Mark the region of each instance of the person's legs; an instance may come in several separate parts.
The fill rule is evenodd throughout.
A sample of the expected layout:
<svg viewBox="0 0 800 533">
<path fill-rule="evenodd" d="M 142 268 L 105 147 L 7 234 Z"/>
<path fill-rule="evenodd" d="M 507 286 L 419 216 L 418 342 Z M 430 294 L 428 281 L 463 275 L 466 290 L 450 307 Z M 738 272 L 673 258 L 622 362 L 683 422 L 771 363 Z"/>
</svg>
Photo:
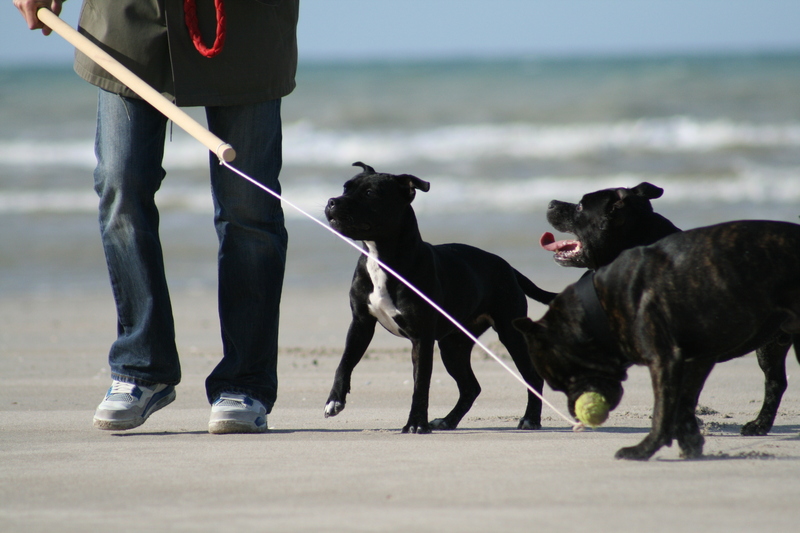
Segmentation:
<svg viewBox="0 0 800 533">
<path fill-rule="evenodd" d="M 173 386 L 181 380 L 180 368 L 175 340 L 172 310 L 165 277 L 161 246 L 158 231 L 159 217 L 154 198 L 165 175 L 162 165 L 166 120 L 163 115 L 142 100 L 125 98 L 101 90 L 98 103 L 98 118 L 95 149 L 98 163 L 94 174 L 96 191 L 100 199 L 99 212 L 100 230 L 118 315 L 118 337 L 110 349 L 109 360 L 113 379 L 147 387 L 163 384 Z"/>
<path fill-rule="evenodd" d="M 215 224 L 219 240 L 219 311 L 223 344 L 223 358 L 205 382 L 208 398 L 213 404 L 223 392 L 244 395 L 263 404 L 267 414 L 271 411 L 277 392 L 277 358 L 279 309 L 285 265 L 287 238 L 282 208 L 279 200 L 222 166 L 211 154 L 211 178 L 215 212 Z M 280 188 L 278 179 L 281 167 L 281 139 L 280 99 L 254 105 L 211 107 L 207 109 L 208 124 L 211 131 L 233 146 L 238 155 L 231 165 L 279 194 Z"/>
</svg>

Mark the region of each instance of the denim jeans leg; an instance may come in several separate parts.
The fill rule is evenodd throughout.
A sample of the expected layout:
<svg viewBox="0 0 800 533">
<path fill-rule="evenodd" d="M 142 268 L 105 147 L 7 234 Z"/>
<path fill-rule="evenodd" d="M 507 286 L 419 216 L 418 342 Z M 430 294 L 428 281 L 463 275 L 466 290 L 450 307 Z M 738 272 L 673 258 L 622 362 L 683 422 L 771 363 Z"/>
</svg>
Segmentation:
<svg viewBox="0 0 800 533">
<path fill-rule="evenodd" d="M 94 174 L 95 190 L 99 197 L 99 218 L 101 235 L 117 311 L 118 335 L 110 350 L 109 361 L 113 378 L 144 385 L 159 383 L 176 384 L 180 381 L 180 368 L 175 341 L 174 326 L 170 299 L 165 278 L 162 252 L 158 230 L 159 216 L 154 197 L 165 175 L 162 165 L 166 124 L 166 118 L 144 101 L 121 96 L 100 90 L 98 102 L 98 116 L 95 149 L 97 158 L 97 166 Z"/>
<path fill-rule="evenodd" d="M 219 241 L 218 264 L 218 301 L 224 357 L 206 380 L 208 398 L 211 403 L 224 391 L 245 393 L 262 402 L 269 414 L 277 396 L 277 361 L 279 310 L 288 240 L 280 201 L 219 164 L 217 158 L 211 154 L 211 180 L 215 211 L 215 225 Z M 257 104 L 206 108 L 210 131 L 234 147 L 237 154 L 232 166 L 280 194 L 279 174 L 282 166 L 280 99 Z"/>
</svg>

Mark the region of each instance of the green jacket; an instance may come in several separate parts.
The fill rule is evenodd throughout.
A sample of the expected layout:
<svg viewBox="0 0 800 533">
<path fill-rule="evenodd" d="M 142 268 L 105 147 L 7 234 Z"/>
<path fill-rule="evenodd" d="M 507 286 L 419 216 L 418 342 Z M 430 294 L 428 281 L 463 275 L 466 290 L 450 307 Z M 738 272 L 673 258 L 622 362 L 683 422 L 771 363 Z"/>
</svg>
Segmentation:
<svg viewBox="0 0 800 533">
<path fill-rule="evenodd" d="M 79 23 L 79 31 L 172 101 L 181 106 L 205 106 L 249 104 L 283 97 L 294 89 L 297 63 L 296 27 L 300 0 L 224 0 L 227 23 L 226 39 L 223 50 L 213 58 L 204 57 L 195 49 L 185 23 L 182 0 L 83 0 Z M 74 67 L 79 76 L 100 88 L 129 97 L 138 97 L 133 92 L 80 52 L 76 52 Z M 207 46 L 211 46 L 215 40 L 216 24 L 214 0 L 196 0 L 200 31 Z"/>
</svg>

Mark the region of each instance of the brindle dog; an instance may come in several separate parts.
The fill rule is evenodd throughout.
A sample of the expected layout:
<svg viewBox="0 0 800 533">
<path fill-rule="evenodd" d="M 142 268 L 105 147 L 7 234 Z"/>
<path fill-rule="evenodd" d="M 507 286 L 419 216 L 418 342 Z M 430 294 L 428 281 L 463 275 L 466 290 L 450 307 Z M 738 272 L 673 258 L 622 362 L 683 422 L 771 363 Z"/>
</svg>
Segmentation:
<svg viewBox="0 0 800 533">
<path fill-rule="evenodd" d="M 613 263 L 596 271 L 593 281 L 596 297 L 606 316 L 610 342 L 604 342 L 588 319 L 586 297 L 579 297 L 577 283 L 569 286 L 551 302 L 547 313 L 537 322 L 524 318 L 515 321 L 515 326 L 525 334 L 533 364 L 552 389 L 567 393 L 569 410 L 574 415 L 575 400 L 584 392 L 594 391 L 604 395 L 613 410 L 620 402 L 629 366 L 646 365 L 650 371 L 655 399 L 651 431 L 638 445 L 619 449 L 616 458 L 645 460 L 677 438 L 683 457 L 692 458 L 702 455 L 703 441 L 694 412 L 705 380 L 716 363 L 749 353 L 782 332 L 792 336 L 796 354 L 800 348 L 800 225 L 785 222 L 739 221 L 676 233 L 653 244 L 624 251 Z"/>
<path fill-rule="evenodd" d="M 561 265 L 595 270 L 612 262 L 623 250 L 637 246 L 651 244 L 666 236 L 681 231 L 670 220 L 652 210 L 651 200 L 662 197 L 663 189 L 644 181 L 633 188 L 609 188 L 585 194 L 578 204 L 554 200 L 548 205 L 547 220 L 557 231 L 574 234 L 576 238 L 556 241 L 550 232 L 543 234 L 540 240 L 541 247 L 554 253 L 554 260 Z M 775 337 L 756 349 L 757 360 L 765 376 L 765 391 L 761 410 L 756 418 L 742 426 L 741 434 L 747 436 L 764 436 L 771 430 L 783 395 L 787 388 L 786 367 L 786 358 L 792 339 L 781 331 Z"/>
</svg>

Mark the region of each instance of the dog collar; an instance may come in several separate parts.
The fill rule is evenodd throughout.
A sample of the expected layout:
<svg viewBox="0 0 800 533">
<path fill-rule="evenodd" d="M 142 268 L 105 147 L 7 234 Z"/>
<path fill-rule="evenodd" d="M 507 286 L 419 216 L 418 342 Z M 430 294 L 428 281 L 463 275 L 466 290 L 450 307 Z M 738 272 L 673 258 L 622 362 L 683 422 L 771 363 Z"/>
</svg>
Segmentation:
<svg viewBox="0 0 800 533">
<path fill-rule="evenodd" d="M 602 305 L 598 296 L 594 282 L 595 271 L 589 270 L 583 275 L 575 285 L 576 292 L 580 302 L 586 312 L 590 335 L 604 351 L 617 355 L 621 355 L 618 342 L 616 337 L 611 330 L 606 312 Z"/>
</svg>

